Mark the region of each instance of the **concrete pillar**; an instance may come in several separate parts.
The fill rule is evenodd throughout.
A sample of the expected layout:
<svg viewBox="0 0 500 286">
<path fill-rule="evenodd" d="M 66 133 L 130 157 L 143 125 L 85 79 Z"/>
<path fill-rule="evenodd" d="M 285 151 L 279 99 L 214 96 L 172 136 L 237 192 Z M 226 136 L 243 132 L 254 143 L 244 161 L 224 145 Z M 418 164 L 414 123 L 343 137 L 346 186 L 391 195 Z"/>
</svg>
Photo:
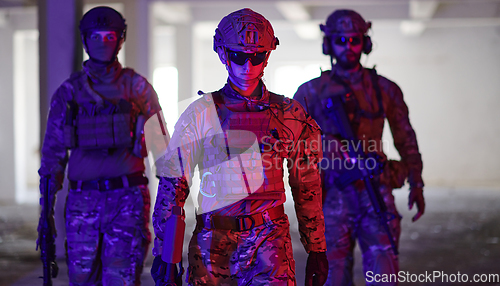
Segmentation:
<svg viewBox="0 0 500 286">
<path fill-rule="evenodd" d="M 176 45 L 175 49 L 176 51 L 176 66 L 178 70 L 178 98 L 179 102 L 192 97 L 195 96 L 195 92 L 193 88 L 193 64 L 192 60 L 193 50 L 192 44 L 193 30 L 192 26 L 189 22 L 189 24 L 180 24 L 176 25 L 176 37 L 175 35 Z"/>
<path fill-rule="evenodd" d="M 153 55 L 151 47 L 151 32 L 153 25 L 153 18 L 150 14 L 150 6 L 148 0 L 124 0 L 124 11 L 123 15 L 126 19 L 127 27 L 127 36 L 125 46 L 125 65 L 145 77 L 152 84 L 153 66 L 149 64 L 153 60 Z M 145 173 L 150 180 L 149 185 L 151 200 L 151 213 L 152 213 L 156 197 L 156 192 L 158 185 L 158 180 L 150 167 L 147 157 L 145 161 L 146 168 Z M 148 253 L 150 253 L 152 245 L 151 243 Z"/>
<path fill-rule="evenodd" d="M 127 37 L 125 45 L 125 62 L 126 66 L 132 68 L 137 72 L 145 77 L 149 80 L 152 75 L 149 70 L 150 52 L 150 28 L 149 5 L 149 1 L 145 0 L 124 0 L 124 17 L 126 18 L 127 26 Z"/>
<path fill-rule="evenodd" d="M 46 121 L 50 104 L 50 100 L 53 94 L 63 81 L 67 79 L 73 71 L 80 69 L 81 63 L 78 63 L 79 58 L 81 62 L 81 47 L 77 43 L 79 42 L 78 23 L 81 17 L 82 5 L 82 0 L 67 0 L 65 1 L 55 0 L 38 1 L 39 41 L 40 75 L 40 116 L 42 140 L 46 129 Z M 65 182 L 65 186 L 58 194 L 55 209 L 55 220 L 58 236 L 56 242 L 56 256 L 60 259 L 65 258 L 65 250 L 64 243 L 65 239 L 64 212 L 64 208 L 67 192 L 67 182 Z"/>
<path fill-rule="evenodd" d="M 40 67 L 40 96 L 41 134 L 45 134 L 46 122 L 50 100 L 52 95 L 63 81 L 68 78 L 73 71 L 80 68 L 75 55 L 82 52 L 75 53 L 77 48 L 82 49 L 75 44 L 80 41 L 78 32 L 78 25 L 81 15 L 76 15 L 82 11 L 82 0 L 76 0 L 60 1 L 56 0 L 45 0 L 38 3 L 39 39 Z"/>
<path fill-rule="evenodd" d="M 0 200 L 6 203 L 15 204 L 15 194 L 14 151 L 14 126 L 13 122 L 14 118 L 13 84 L 14 80 L 13 75 L 13 29 L 8 22 L 0 28 L 0 64 L 1 68 L 0 81 L 0 99 L 2 103 L 0 106 L 0 169 L 0 182 L 2 182 L 0 194 Z"/>
</svg>

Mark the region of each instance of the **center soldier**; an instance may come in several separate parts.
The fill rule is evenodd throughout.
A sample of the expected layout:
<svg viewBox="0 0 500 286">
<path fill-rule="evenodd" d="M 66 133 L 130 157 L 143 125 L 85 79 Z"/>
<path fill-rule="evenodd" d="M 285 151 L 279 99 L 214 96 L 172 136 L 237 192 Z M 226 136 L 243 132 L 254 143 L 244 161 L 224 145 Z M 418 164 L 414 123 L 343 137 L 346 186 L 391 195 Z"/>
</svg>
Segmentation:
<svg viewBox="0 0 500 286">
<path fill-rule="evenodd" d="M 261 79 L 271 51 L 276 49 L 278 42 L 270 22 L 260 14 L 246 8 L 231 13 L 223 18 L 215 31 L 214 48 L 228 72 L 228 83 L 220 90 L 205 94 L 189 106 L 178 121 L 164 157 L 157 161 L 157 174 L 160 180 L 153 216 L 153 223 L 156 235 L 153 253 L 155 257 L 151 273 L 157 284 L 166 283 L 177 270 L 174 263 L 178 262 L 182 245 L 171 241 L 182 242 L 184 213 L 183 207 L 190 191 L 194 169 L 198 165 L 201 180 L 196 219 L 197 224 L 189 245 L 187 282 L 191 285 L 296 285 L 295 270 L 288 218 L 284 211 L 285 194 L 283 162 L 287 160 L 289 178 L 302 242 L 308 254 L 305 285 L 324 285 L 329 265 L 325 253 L 326 249 L 320 176 L 317 164 L 322 157 L 320 131 L 317 124 L 297 101 L 269 92 Z"/>
</svg>

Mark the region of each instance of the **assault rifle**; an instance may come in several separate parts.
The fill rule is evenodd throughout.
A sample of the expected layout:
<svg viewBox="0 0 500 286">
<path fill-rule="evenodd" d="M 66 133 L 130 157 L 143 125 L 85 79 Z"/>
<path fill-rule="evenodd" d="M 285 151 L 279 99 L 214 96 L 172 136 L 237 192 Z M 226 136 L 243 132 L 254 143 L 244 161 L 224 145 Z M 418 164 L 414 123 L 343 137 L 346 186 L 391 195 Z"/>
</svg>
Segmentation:
<svg viewBox="0 0 500 286">
<path fill-rule="evenodd" d="M 42 193 L 42 209 L 40 221 L 40 225 L 38 243 L 40 245 L 41 253 L 41 258 L 43 265 L 43 278 L 43 286 L 52 286 L 52 279 L 57 277 L 59 268 L 55 260 L 56 257 L 55 252 L 55 241 L 54 237 L 55 229 L 53 229 L 54 225 L 51 223 L 50 218 L 53 207 L 50 192 L 50 177 L 42 177 L 41 183 Z"/>
<path fill-rule="evenodd" d="M 353 131 L 342 100 L 342 95 L 329 97 L 326 102 L 326 109 L 329 116 L 333 119 L 340 134 L 348 143 L 347 149 L 348 159 L 352 165 L 350 170 L 344 173 L 335 182 L 341 189 L 360 179 L 363 180 L 364 184 L 372 205 L 381 225 L 384 229 L 390 242 L 394 254 L 398 256 L 398 251 L 393 237 L 389 227 L 389 222 L 396 217 L 387 211 L 387 208 L 380 193 L 378 185 L 374 178 L 382 169 L 382 167 L 369 169 L 366 163 L 370 156 L 366 154 L 359 148 L 361 144 L 360 140 L 356 137 Z"/>
</svg>

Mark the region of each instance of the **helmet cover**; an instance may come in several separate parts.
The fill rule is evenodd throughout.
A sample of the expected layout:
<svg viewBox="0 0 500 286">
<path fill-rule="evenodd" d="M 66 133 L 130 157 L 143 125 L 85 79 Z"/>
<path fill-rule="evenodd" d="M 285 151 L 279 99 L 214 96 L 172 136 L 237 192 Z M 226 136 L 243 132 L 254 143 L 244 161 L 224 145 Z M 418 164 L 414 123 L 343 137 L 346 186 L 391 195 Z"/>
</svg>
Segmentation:
<svg viewBox="0 0 500 286">
<path fill-rule="evenodd" d="M 106 6 L 100 6 L 92 9 L 85 13 L 80 22 L 79 27 L 80 31 L 83 37 L 87 32 L 102 30 L 109 30 L 116 31 L 119 38 L 125 39 L 127 26 L 125 20 L 121 14 L 116 10 Z"/>
<path fill-rule="evenodd" d="M 368 30 L 371 26 L 371 22 L 367 22 L 363 19 L 361 15 L 354 11 L 345 9 L 346 10 L 336 10 L 327 18 L 326 25 L 321 24 L 320 29 L 324 32 L 326 36 L 342 33 L 357 33 L 362 35 L 366 34 Z"/>
<path fill-rule="evenodd" d="M 224 47 L 233 51 L 254 52 L 263 52 L 273 50 L 275 50 L 279 42 L 278 38 L 274 36 L 274 31 L 270 22 L 262 15 L 248 8 L 245 8 L 231 13 L 223 18 L 218 25 L 214 37 L 214 51 L 217 51 L 217 47 Z"/>
</svg>

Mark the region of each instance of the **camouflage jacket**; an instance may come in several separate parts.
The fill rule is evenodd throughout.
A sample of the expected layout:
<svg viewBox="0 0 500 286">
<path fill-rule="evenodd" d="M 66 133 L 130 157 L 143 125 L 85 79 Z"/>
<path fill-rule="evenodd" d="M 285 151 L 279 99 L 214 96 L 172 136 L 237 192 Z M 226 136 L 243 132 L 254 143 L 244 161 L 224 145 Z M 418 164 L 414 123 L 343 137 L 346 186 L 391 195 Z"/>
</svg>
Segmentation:
<svg viewBox="0 0 500 286">
<path fill-rule="evenodd" d="M 192 103 L 180 117 L 176 125 L 166 155 L 157 162 L 157 174 L 160 178 L 160 183 L 153 215 L 153 224 L 156 236 L 153 252 L 155 256 L 161 253 L 165 222 L 171 214 L 171 210 L 174 205 L 183 207 L 192 186 L 194 167 L 200 165 L 207 145 L 218 131 L 221 125 L 213 99 L 212 94 L 205 94 L 201 98 Z M 283 144 L 282 152 L 276 155 L 287 159 L 289 170 L 289 182 L 295 204 L 295 208 L 302 242 L 306 250 L 322 252 L 326 251 L 319 170 L 317 166 L 318 160 L 322 157 L 320 131 L 315 121 L 306 114 L 302 106 L 295 100 L 283 98 L 283 124 L 288 130 L 280 139 Z M 222 205 L 214 199 L 199 194 L 192 199 L 197 200 L 197 209 L 198 215 L 203 206 L 210 205 L 212 214 L 229 216 L 250 215 L 258 213 L 270 208 L 283 204 L 286 198 L 283 190 L 282 198 L 275 200 L 253 200 L 248 207 L 248 201 L 238 201 L 229 205 Z M 228 84 L 219 91 L 223 96 L 225 105 L 235 109 L 251 111 L 253 107 L 268 101 L 271 94 L 263 85 L 261 98 L 254 100 L 248 99 L 238 94 Z"/>
<path fill-rule="evenodd" d="M 339 132 L 332 119 L 325 115 L 324 103 L 326 98 L 333 96 L 343 96 L 346 108 L 353 130 L 362 144 L 363 151 L 379 153 L 385 162 L 386 157 L 383 152 L 382 137 L 385 119 L 387 119 L 394 140 L 394 144 L 401 157 L 402 161 L 408 170 L 408 180 L 411 186 L 423 187 L 422 172 L 422 162 L 415 133 L 410 123 L 408 108 L 404 101 L 402 92 L 398 85 L 384 77 L 377 74 L 374 70 L 361 67 L 358 71 L 349 73 L 342 70 L 335 65 L 332 70 L 323 71 L 320 77 L 311 80 L 301 85 L 295 94 L 294 98 L 308 108 L 310 114 L 318 123 L 324 134 L 338 136 Z M 378 98 L 374 79 L 377 81 L 381 97 Z"/>
<path fill-rule="evenodd" d="M 132 148 L 123 148 L 108 154 L 104 154 L 99 150 L 81 150 L 77 147 L 72 150 L 70 155 L 64 143 L 64 130 L 66 122 L 68 103 L 72 101 L 78 104 L 92 103 L 93 98 L 91 93 L 113 102 L 120 99 L 124 99 L 132 103 L 136 115 L 141 114 L 148 118 L 160 110 L 157 94 L 145 78 L 128 68 L 123 68 L 118 61 L 106 67 L 99 69 L 91 65 L 90 61 L 86 61 L 83 66 L 83 70 L 72 74 L 56 91 L 51 99 L 50 108 L 45 136 L 43 143 L 41 165 L 39 172 L 40 176 L 54 176 L 61 187 L 66 165 L 68 165 L 68 178 L 72 180 L 92 180 L 104 177 L 114 177 L 145 170 L 144 159 L 132 155 Z"/>
</svg>

